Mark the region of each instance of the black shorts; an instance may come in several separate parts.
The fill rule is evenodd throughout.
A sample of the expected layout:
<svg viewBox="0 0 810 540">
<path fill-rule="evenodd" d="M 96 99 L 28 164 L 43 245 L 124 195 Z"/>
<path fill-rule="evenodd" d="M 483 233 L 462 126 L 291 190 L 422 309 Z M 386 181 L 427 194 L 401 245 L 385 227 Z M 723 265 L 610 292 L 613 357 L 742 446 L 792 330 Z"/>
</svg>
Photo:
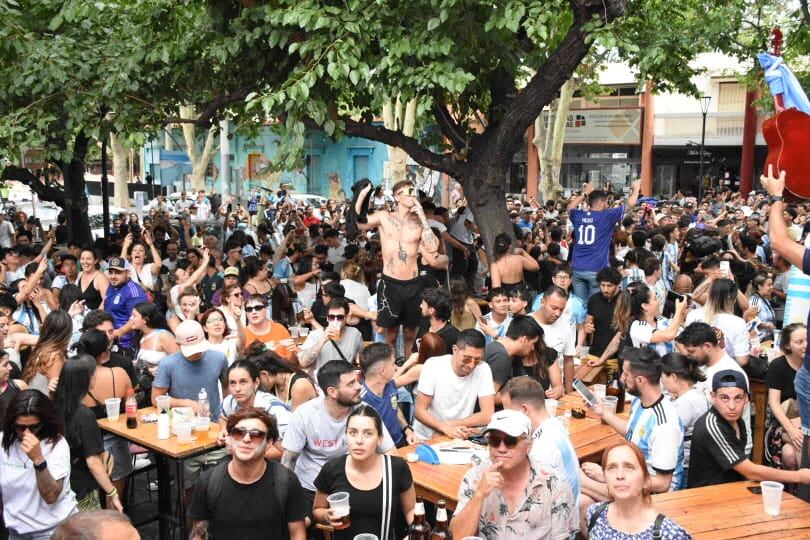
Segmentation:
<svg viewBox="0 0 810 540">
<path fill-rule="evenodd" d="M 422 318 L 420 306 L 423 286 L 419 277 L 408 280 L 400 280 L 392 278 L 383 274 L 377 292 L 377 325 L 384 328 L 395 328 L 401 324 L 407 327 L 414 328 L 418 326 Z"/>
</svg>

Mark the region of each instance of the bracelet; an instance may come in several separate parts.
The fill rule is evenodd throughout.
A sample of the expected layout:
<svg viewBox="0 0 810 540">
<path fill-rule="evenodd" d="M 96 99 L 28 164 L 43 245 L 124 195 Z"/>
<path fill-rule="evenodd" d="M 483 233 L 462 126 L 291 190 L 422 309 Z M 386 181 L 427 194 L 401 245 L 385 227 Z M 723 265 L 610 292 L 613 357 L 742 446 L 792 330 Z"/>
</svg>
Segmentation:
<svg viewBox="0 0 810 540">
<path fill-rule="evenodd" d="M 106 493 L 106 497 L 110 498 L 116 496 L 118 493 L 117 488 L 113 487 L 113 489 L 109 492 Z"/>
<path fill-rule="evenodd" d="M 409 430 L 413 431 L 413 429 L 411 425 L 407 425 L 402 427 L 403 433 L 405 430 Z"/>
<path fill-rule="evenodd" d="M 782 202 L 783 200 L 783 196 L 779 195 L 780 196 L 771 196 L 770 201 L 771 203 L 778 202 Z"/>
<path fill-rule="evenodd" d="M 44 460 L 41 463 L 37 464 L 33 464 L 34 469 L 39 472 L 40 472 L 44 471 L 47 467 L 47 462 L 48 461 Z"/>
</svg>

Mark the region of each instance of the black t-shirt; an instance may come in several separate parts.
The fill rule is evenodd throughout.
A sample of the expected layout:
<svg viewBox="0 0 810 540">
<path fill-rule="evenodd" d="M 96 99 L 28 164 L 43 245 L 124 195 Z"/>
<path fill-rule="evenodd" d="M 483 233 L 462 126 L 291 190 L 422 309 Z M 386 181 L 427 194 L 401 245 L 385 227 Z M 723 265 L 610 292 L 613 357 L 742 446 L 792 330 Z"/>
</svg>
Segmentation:
<svg viewBox="0 0 810 540">
<path fill-rule="evenodd" d="M 692 488 L 739 481 L 746 479 L 732 467 L 747 459 L 745 449 L 747 438 L 747 432 L 745 424 L 742 419 L 738 419 L 737 424 L 740 434 L 738 438 L 733 427 L 713 407 L 696 421 L 693 431 L 689 464 L 688 487 Z"/>
<path fill-rule="evenodd" d="M 97 489 L 98 485 L 87 467 L 86 458 L 99 455 L 104 451 L 102 435 L 97 423 L 95 415 L 89 408 L 84 405 L 80 404 L 67 431 L 67 439 L 69 444 L 71 457 L 71 487 L 79 500 L 83 498 L 93 490 Z"/>
<path fill-rule="evenodd" d="M 456 342 L 460 333 L 453 325 L 448 322 L 446 322 L 444 326 L 435 333 L 444 341 L 446 355 L 452 353 L 452 347 Z M 417 333 L 417 340 L 424 336 L 429 330 L 430 321 L 426 318 L 420 323 Z M 418 348 L 415 340 L 412 352 L 418 352 Z"/>
<path fill-rule="evenodd" d="M 552 278 L 558 264 L 547 259 L 543 259 L 539 261 L 539 291 L 546 291 L 552 284 Z"/>
<path fill-rule="evenodd" d="M 224 286 L 224 280 L 217 272 L 212 275 L 205 275 L 201 282 L 201 289 L 204 302 L 207 306 L 211 306 L 213 295 Z"/>
<path fill-rule="evenodd" d="M 124 355 L 116 352 L 111 352 L 109 360 L 102 366 L 112 368 L 117 367 L 123 369 L 128 375 L 133 386 L 137 383 L 133 361 Z"/>
<path fill-rule="evenodd" d="M 557 361 L 557 353 L 553 349 L 547 348 L 545 357 L 539 359 L 538 364 L 530 366 L 523 365 L 523 360 L 519 357 L 512 358 L 512 369 L 511 374 L 512 378 L 526 376 L 536 379 L 542 386 L 544 390 L 550 389 L 550 377 L 542 375 L 543 371 L 548 374 L 548 370 L 541 370 L 539 362 L 543 362 L 547 368 Z"/>
<path fill-rule="evenodd" d="M 593 316 L 594 324 L 594 331 L 590 347 L 589 354 L 596 356 L 601 356 L 614 336 L 616 331 L 611 327 L 618 297 L 617 293 L 611 300 L 606 299 L 600 291 L 592 295 L 588 301 L 587 310 L 588 314 Z"/>
<path fill-rule="evenodd" d="M 780 401 L 784 401 L 791 398 L 796 399 L 796 394 L 794 380 L 796 375 L 796 371 L 788 363 L 785 357 L 783 356 L 774 360 L 769 366 L 765 380 L 766 384 L 769 389 L 777 389 L 781 391 Z"/>
<path fill-rule="evenodd" d="M 344 491 L 349 493 L 351 524 L 348 528 L 334 533 L 334 540 L 351 540 L 359 533 L 371 533 L 380 537 L 383 499 L 382 482 L 374 489 L 367 491 L 357 490 L 347 479 L 345 470 L 347 454 L 326 462 L 314 482 L 315 487 L 320 491 L 327 494 Z M 402 458 L 391 456 L 392 487 L 394 512 L 387 538 L 402 538 L 407 535 L 407 523 L 400 504 L 400 494 L 408 490 L 414 483 L 409 466 Z"/>
<path fill-rule="evenodd" d="M 485 347 L 484 360 L 490 367 L 492 374 L 493 382 L 500 388 L 508 381 L 512 374 L 512 359 L 506 350 L 503 344 L 493 341 Z"/>
<path fill-rule="evenodd" d="M 275 499 L 276 490 L 273 467 L 282 467 L 280 464 L 268 461 L 266 471 L 262 477 L 252 484 L 241 484 L 233 480 L 229 473 L 225 474 L 215 509 L 208 508 L 207 488 L 213 469 L 203 472 L 194 490 L 189 515 L 193 521 L 209 521 L 210 530 L 217 539 L 263 540 L 267 538 L 288 538 L 288 523 L 304 520 L 308 513 L 306 498 L 297 477 L 293 475 L 287 494 L 286 500 L 279 504 Z M 279 508 L 283 508 L 283 515 L 278 514 Z"/>
</svg>

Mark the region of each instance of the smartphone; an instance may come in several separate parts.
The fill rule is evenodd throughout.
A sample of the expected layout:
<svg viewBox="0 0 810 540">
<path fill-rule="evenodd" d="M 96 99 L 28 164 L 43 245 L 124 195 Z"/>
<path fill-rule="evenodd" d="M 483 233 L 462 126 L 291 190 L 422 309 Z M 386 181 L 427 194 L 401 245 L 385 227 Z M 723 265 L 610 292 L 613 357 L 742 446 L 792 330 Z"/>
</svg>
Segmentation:
<svg viewBox="0 0 810 540">
<path fill-rule="evenodd" d="M 746 488 L 749 491 L 753 494 L 757 495 L 761 495 L 762 493 L 761 488 L 758 486 L 750 486 Z"/>
<path fill-rule="evenodd" d="M 598 400 L 594 394 L 587 387 L 581 380 L 575 379 L 572 384 L 573 388 L 581 395 L 590 406 L 595 406 L 598 402 Z"/>
<path fill-rule="evenodd" d="M 729 276 L 731 275 L 730 266 L 730 262 L 725 260 L 724 260 L 720 262 L 720 270 L 721 274 L 725 276 Z"/>
<path fill-rule="evenodd" d="M 662 312 L 662 316 L 666 318 L 671 318 L 674 316 L 676 303 L 679 300 L 687 298 L 683 295 L 678 294 L 672 291 L 668 291 L 666 297 L 663 308 Z"/>
</svg>

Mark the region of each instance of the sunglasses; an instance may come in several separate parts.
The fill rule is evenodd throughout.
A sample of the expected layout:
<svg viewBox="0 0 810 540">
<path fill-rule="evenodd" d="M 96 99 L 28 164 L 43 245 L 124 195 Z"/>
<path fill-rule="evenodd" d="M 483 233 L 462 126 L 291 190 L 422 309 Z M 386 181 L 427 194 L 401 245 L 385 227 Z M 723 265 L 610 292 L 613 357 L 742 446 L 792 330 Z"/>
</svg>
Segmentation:
<svg viewBox="0 0 810 540">
<path fill-rule="evenodd" d="M 519 441 L 519 438 L 507 435 L 500 435 L 492 433 L 487 433 L 485 436 L 488 445 L 494 448 L 499 448 L 503 442 L 506 446 L 506 447 L 510 449 L 515 447 Z"/>
<path fill-rule="evenodd" d="M 241 297 L 244 295 L 240 292 L 236 292 L 229 295 L 232 297 Z"/>
<path fill-rule="evenodd" d="M 206 322 L 206 324 L 211 323 L 213 324 L 220 323 L 224 322 L 224 319 L 220 317 L 209 317 Z"/>
<path fill-rule="evenodd" d="M 260 311 L 264 310 L 268 306 L 264 305 L 260 305 L 262 304 L 258 305 L 248 306 L 244 308 L 244 312 L 248 313 L 256 311 Z"/>
<path fill-rule="evenodd" d="M 247 434 L 252 442 L 259 442 L 266 439 L 267 432 L 256 429 L 249 429 L 242 427 L 235 427 L 230 430 L 229 435 L 234 438 L 242 441 Z"/>
<path fill-rule="evenodd" d="M 334 321 L 342 321 L 345 319 L 345 315 L 338 315 L 328 314 L 327 316 L 327 320 Z"/>
<path fill-rule="evenodd" d="M 38 424 L 26 425 L 18 424 L 14 424 L 14 429 L 18 435 L 22 435 L 28 429 L 32 434 L 36 435 L 41 432 L 44 427 L 42 423 L 36 423 Z"/>
<path fill-rule="evenodd" d="M 412 195 L 417 191 L 413 188 L 404 188 L 397 193 L 397 195 Z"/>
</svg>

